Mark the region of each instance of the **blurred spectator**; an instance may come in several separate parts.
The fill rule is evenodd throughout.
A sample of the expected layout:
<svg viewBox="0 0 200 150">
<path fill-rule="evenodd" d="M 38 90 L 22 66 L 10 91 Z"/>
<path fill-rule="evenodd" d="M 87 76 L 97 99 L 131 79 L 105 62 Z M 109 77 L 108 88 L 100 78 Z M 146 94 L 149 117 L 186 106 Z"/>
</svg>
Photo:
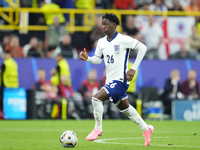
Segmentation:
<svg viewBox="0 0 200 150">
<path fill-rule="evenodd" d="M 56 16 L 52 19 L 54 20 L 53 25 L 49 26 L 49 29 L 46 31 L 45 36 L 44 47 L 46 50 L 52 52 L 50 51 L 55 50 L 56 47 L 59 46 L 61 37 L 63 34 L 67 33 L 66 29 L 65 31 L 65 26 L 61 25 L 59 21 L 59 17 L 57 16 Z"/>
<path fill-rule="evenodd" d="M 190 49 L 192 54 L 197 56 L 198 54 L 199 56 L 200 50 L 200 35 L 198 34 L 198 30 L 196 25 L 195 24 L 192 28 L 192 35 L 189 36 L 188 40 L 189 46 L 190 44 Z"/>
<path fill-rule="evenodd" d="M 149 10 L 154 11 L 168 11 L 167 7 L 164 5 L 164 1 L 162 0 L 154 0 L 153 5 L 152 3 L 149 7 Z"/>
<path fill-rule="evenodd" d="M 12 58 L 11 53 L 10 51 L 3 51 L 3 57 L 4 61 L 2 65 L 1 64 L 0 73 L 1 78 L 0 82 L 1 80 L 0 97 L 0 114 L 2 114 L 3 110 L 3 91 L 5 87 L 8 88 L 17 88 L 19 87 L 18 70 L 18 65 L 14 59 Z"/>
<path fill-rule="evenodd" d="M 35 97 L 37 102 L 37 117 L 41 119 L 50 119 L 51 117 L 52 108 L 52 104 L 58 97 L 57 93 L 58 91 L 56 87 L 52 86 L 51 82 L 47 80 L 46 79 L 46 73 L 44 69 L 38 69 L 37 73 L 38 77 L 38 79 L 34 85 L 33 88 L 35 91 Z"/>
<path fill-rule="evenodd" d="M 52 2 L 60 6 L 60 8 L 70 9 L 74 8 L 74 0 L 52 0 Z M 66 23 L 69 24 L 69 14 L 64 13 L 66 14 L 64 14 L 66 21 Z"/>
<path fill-rule="evenodd" d="M 183 9 L 179 2 L 179 0 L 174 0 L 173 3 L 173 4 L 172 8 L 169 8 L 170 11 L 183 11 Z"/>
<path fill-rule="evenodd" d="M 12 57 L 19 58 L 24 57 L 23 51 L 21 45 L 20 47 L 19 38 L 17 35 L 11 35 L 10 38 L 9 45 L 5 46 L 4 49 L 5 50 L 7 50 L 11 52 Z"/>
<path fill-rule="evenodd" d="M 83 82 L 80 87 L 78 91 L 82 94 L 84 105 L 86 109 L 88 119 L 92 119 L 93 117 L 93 111 L 91 99 L 94 95 L 99 89 L 99 82 L 97 80 L 97 71 L 94 69 L 92 69 L 88 74 L 87 79 L 83 81 Z"/>
<path fill-rule="evenodd" d="M 69 34 L 64 34 L 61 39 L 61 41 L 60 46 L 56 47 L 55 52 L 50 56 L 54 58 L 55 58 L 57 54 L 62 53 L 63 57 L 72 58 L 77 59 L 78 57 L 77 51 L 76 48 L 71 45 L 71 35 Z"/>
<path fill-rule="evenodd" d="M 37 76 L 38 74 L 38 81 L 35 83 L 34 88 L 36 91 L 40 91 L 41 93 L 41 91 L 46 92 L 46 97 L 49 98 L 55 98 L 53 99 L 57 98 L 57 93 L 58 91 L 56 87 L 52 86 L 50 81 L 46 80 L 46 73 L 44 69 L 38 69 Z"/>
<path fill-rule="evenodd" d="M 113 1 L 114 0 L 96 0 L 95 3 L 95 8 L 98 9 L 112 9 Z"/>
<path fill-rule="evenodd" d="M 68 80 L 67 81 L 66 85 L 69 86 L 71 86 L 71 75 L 69 66 L 67 60 L 63 57 L 61 53 L 57 55 L 55 59 L 56 59 L 57 65 L 56 67 L 51 70 L 51 82 L 53 86 L 58 86 L 60 82 L 60 76 L 62 75 L 66 75 Z"/>
<path fill-rule="evenodd" d="M 152 3 L 150 3 L 146 1 L 147 2 L 142 3 L 141 7 L 137 10 L 149 10 L 149 5 Z"/>
<path fill-rule="evenodd" d="M 180 5 L 184 8 L 185 7 L 190 4 L 191 0 L 179 0 Z"/>
<path fill-rule="evenodd" d="M 87 33 L 89 34 L 89 43 L 87 44 L 92 45 L 93 45 L 96 40 L 98 40 L 98 39 L 103 37 L 104 35 L 102 31 L 102 15 L 96 15 L 95 18 L 95 25 L 92 29 L 91 32 Z"/>
<path fill-rule="evenodd" d="M 172 115 L 171 114 L 171 105 L 172 101 L 178 99 L 182 99 L 183 97 L 182 93 L 181 92 L 180 76 L 180 72 L 179 71 L 175 69 L 176 70 L 172 70 L 170 74 L 170 78 L 166 79 L 164 86 L 164 90 L 160 97 L 163 103 L 164 107 L 164 114 Z"/>
<path fill-rule="evenodd" d="M 132 9 L 136 9 L 136 7 L 133 0 L 122 0 L 124 1 L 120 0 L 114 0 L 114 2 L 116 9 L 125 9 L 123 10 Z M 126 15 L 122 15 L 122 21 L 121 22 L 122 26 L 124 26 L 126 18 Z"/>
<path fill-rule="evenodd" d="M 173 2 L 176 1 L 176 0 L 164 0 L 164 3 L 165 5 L 168 9 L 169 10 L 173 8 L 174 7 Z M 177 0 L 178 1 L 180 0 Z"/>
<path fill-rule="evenodd" d="M 184 11 L 197 11 L 198 13 L 199 9 L 197 4 L 197 0 L 190 0 L 190 4 L 184 7 Z"/>
<path fill-rule="evenodd" d="M 133 16 L 131 15 L 127 16 L 126 17 L 126 23 L 124 27 L 123 28 L 123 34 L 126 34 L 132 37 L 133 38 L 137 39 L 137 40 L 141 41 L 141 37 L 139 33 L 139 31 L 135 26 L 135 21 Z"/>
<path fill-rule="evenodd" d="M 54 24 L 54 19 L 56 15 L 58 18 L 59 23 L 63 23 L 64 25 L 65 21 L 65 18 L 63 14 L 61 13 L 43 13 L 46 25 L 49 25 L 47 26 Z M 48 4 L 44 1 L 46 0 L 39 0 L 39 6 L 41 9 L 42 10 L 45 12 L 49 12 L 47 11 L 52 10 L 59 11 L 60 9 L 59 5 L 57 5 L 53 3 L 48 3 Z M 42 20 L 41 17 L 40 19 Z"/>
<path fill-rule="evenodd" d="M 180 46 L 180 50 L 174 54 L 170 55 L 170 59 L 196 59 L 195 56 L 190 53 L 191 52 L 187 50 L 186 47 L 185 43 L 181 43 Z"/>
<path fill-rule="evenodd" d="M 145 4 L 149 4 L 152 3 L 153 0 L 134 0 L 134 4 L 135 3 L 137 9 L 141 9 Z M 147 10 L 148 10 L 148 9 L 147 8 Z"/>
<path fill-rule="evenodd" d="M 65 75 L 61 75 L 60 77 L 60 81 L 61 80 L 59 85 L 58 86 L 58 95 L 61 96 L 61 97 L 66 99 L 68 104 L 68 113 L 71 119 L 72 118 L 76 119 L 78 120 L 82 118 L 85 118 L 86 117 L 85 108 L 83 103 L 81 94 L 77 92 L 74 92 L 72 86 L 68 86 L 66 85 L 67 81 L 67 76 Z"/>
<path fill-rule="evenodd" d="M 74 0 L 76 10 L 77 9 L 92 9 L 94 7 L 92 1 L 93 0 Z M 75 17 L 75 26 L 82 26 L 83 24 L 83 14 L 77 14 L 76 12 Z"/>
<path fill-rule="evenodd" d="M 158 50 L 162 42 L 163 36 L 163 32 L 161 26 L 155 23 L 154 18 L 155 17 L 151 15 L 147 17 L 149 22 L 147 26 L 142 29 L 140 33 L 144 42 L 146 45 L 148 49 L 145 57 L 148 59 L 157 59 L 158 57 Z"/>
<path fill-rule="evenodd" d="M 5 46 L 9 45 L 10 40 L 10 36 L 9 35 L 5 35 L 7 36 L 4 36 L 2 43 L 2 47 L 4 48 Z"/>
<path fill-rule="evenodd" d="M 31 38 L 28 44 L 27 44 L 23 46 L 23 51 L 24 57 L 28 57 L 27 56 L 29 49 L 33 48 L 31 47 L 36 47 L 38 43 L 38 38 L 34 37 L 31 37 Z"/>
<path fill-rule="evenodd" d="M 137 23 L 141 22 L 141 20 L 146 22 L 147 19 L 148 21 L 148 16 L 146 15 L 138 15 L 136 16 L 135 17 L 135 23 Z M 149 11 L 149 5 L 152 4 L 148 2 L 144 2 L 141 7 L 138 8 L 139 13 L 141 10 L 141 12 L 145 11 Z"/>
<path fill-rule="evenodd" d="M 198 12 L 199 10 L 199 8 L 197 4 L 197 0 L 190 0 L 190 4 L 184 7 L 184 11 L 188 12 L 192 12 L 193 11 Z M 200 21 L 199 20 L 199 16 L 195 16 L 196 22 Z"/>
<path fill-rule="evenodd" d="M 186 100 L 187 99 L 191 100 L 195 99 L 198 99 L 199 97 L 199 84 L 197 80 L 196 79 L 197 75 L 196 70 L 192 69 L 188 71 L 188 78 L 182 82 L 181 87 L 181 91 L 183 94 Z"/>
<path fill-rule="evenodd" d="M 33 45 L 28 51 L 27 57 L 39 57 L 44 58 L 45 56 L 45 50 L 43 48 L 43 42 L 41 40 L 37 40 L 37 41 L 36 45 Z"/>
</svg>

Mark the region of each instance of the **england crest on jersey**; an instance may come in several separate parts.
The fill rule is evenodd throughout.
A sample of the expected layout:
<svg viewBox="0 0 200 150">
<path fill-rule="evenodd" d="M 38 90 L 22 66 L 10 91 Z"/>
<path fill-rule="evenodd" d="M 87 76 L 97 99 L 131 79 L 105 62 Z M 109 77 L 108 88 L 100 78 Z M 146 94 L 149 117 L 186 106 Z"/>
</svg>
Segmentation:
<svg viewBox="0 0 200 150">
<path fill-rule="evenodd" d="M 120 45 L 118 44 L 116 45 L 114 45 L 114 50 L 117 55 L 120 51 Z"/>
</svg>

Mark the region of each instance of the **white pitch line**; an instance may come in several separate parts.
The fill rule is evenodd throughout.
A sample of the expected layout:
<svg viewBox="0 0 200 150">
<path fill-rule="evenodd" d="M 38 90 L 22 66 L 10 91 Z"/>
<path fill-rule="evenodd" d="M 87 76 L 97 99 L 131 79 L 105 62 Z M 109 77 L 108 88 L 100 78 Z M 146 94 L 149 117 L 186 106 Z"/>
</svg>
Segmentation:
<svg viewBox="0 0 200 150">
<path fill-rule="evenodd" d="M 129 137 L 127 138 L 115 138 L 101 139 L 94 140 L 94 142 L 100 143 L 113 144 L 117 144 L 132 145 L 145 145 L 143 144 L 128 143 L 122 143 L 112 142 L 108 142 L 106 141 L 116 140 L 131 139 L 145 139 L 141 137 Z M 150 146 L 165 147 L 177 147 L 192 148 L 200 148 L 200 146 L 189 146 L 185 145 L 187 146 L 181 145 L 162 145 L 154 144 Z M 171 137 L 152 137 L 155 138 L 173 138 Z M 179 137 L 182 138 L 189 138 L 187 137 Z"/>
<path fill-rule="evenodd" d="M 0 128 L 0 131 L 34 131 L 38 132 L 36 131 L 40 132 L 53 131 L 62 131 L 65 129 L 57 129 L 47 128 L 46 129 L 32 128 L 28 129 L 30 128 L 21 129 L 23 128 Z M 113 132 L 117 133 L 115 132 L 122 133 L 120 132 L 127 133 L 131 133 L 129 132 L 136 133 L 141 133 L 142 135 L 142 131 L 124 131 L 108 130 L 104 130 L 104 132 L 113 133 Z M 91 132 L 91 130 L 79 130 L 72 128 L 68 130 L 73 130 L 77 132 Z M 172 132 L 168 132 L 156 131 L 156 133 L 174 133 L 174 131 Z M 192 134 L 191 136 L 192 136 L 194 132 L 185 132 L 183 133 Z M 178 131 L 175 133 L 181 133 L 183 132 L 178 132 Z"/>
</svg>

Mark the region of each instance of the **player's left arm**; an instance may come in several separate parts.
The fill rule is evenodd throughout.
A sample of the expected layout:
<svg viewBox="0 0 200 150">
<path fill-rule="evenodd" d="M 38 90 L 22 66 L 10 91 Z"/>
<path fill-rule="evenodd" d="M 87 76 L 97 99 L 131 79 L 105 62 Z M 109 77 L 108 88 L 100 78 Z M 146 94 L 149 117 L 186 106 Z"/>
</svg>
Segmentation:
<svg viewBox="0 0 200 150">
<path fill-rule="evenodd" d="M 147 47 L 142 43 L 137 40 L 135 40 L 131 43 L 135 43 L 133 49 L 134 50 L 138 50 L 138 51 L 135 62 L 134 63 L 130 70 L 127 71 L 126 76 L 128 81 L 131 81 L 133 79 L 133 75 L 134 76 L 137 69 L 141 62 L 144 57 L 147 50 Z"/>
</svg>

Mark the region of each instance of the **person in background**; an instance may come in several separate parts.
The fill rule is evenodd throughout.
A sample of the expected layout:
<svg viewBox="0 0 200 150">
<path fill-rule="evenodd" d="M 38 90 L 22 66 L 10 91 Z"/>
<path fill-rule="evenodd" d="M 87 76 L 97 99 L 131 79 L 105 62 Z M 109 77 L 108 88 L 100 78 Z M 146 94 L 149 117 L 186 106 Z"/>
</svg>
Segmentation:
<svg viewBox="0 0 200 150">
<path fill-rule="evenodd" d="M 77 50 L 76 48 L 72 46 L 71 42 L 72 38 L 71 40 L 71 35 L 68 33 L 64 34 L 61 38 L 61 42 L 60 44 L 51 55 L 52 58 L 55 58 L 57 54 L 62 53 L 63 57 L 77 59 L 78 57 Z"/>
<path fill-rule="evenodd" d="M 195 56 L 190 53 L 191 52 L 186 49 L 186 44 L 184 43 L 180 43 L 180 47 L 179 51 L 174 54 L 170 55 L 170 59 L 196 59 L 196 56 Z"/>
<path fill-rule="evenodd" d="M 199 90 L 199 82 L 196 80 L 197 74 L 196 70 L 192 69 L 188 71 L 188 75 L 187 79 L 184 80 L 181 85 L 181 91 L 184 96 L 185 99 L 193 100 L 194 99 L 198 99 L 200 95 Z"/>
<path fill-rule="evenodd" d="M 180 3 L 179 4 L 179 0 L 174 0 L 173 3 L 173 4 L 172 8 L 169 8 L 169 11 L 183 11 L 183 9 Z"/>
<path fill-rule="evenodd" d="M 36 101 L 41 102 L 41 103 L 36 104 L 38 105 L 37 110 L 37 117 L 41 119 L 51 119 L 52 105 L 53 103 L 58 97 L 57 93 L 58 91 L 56 87 L 52 86 L 51 82 L 48 80 L 46 80 L 46 71 L 43 69 L 38 69 L 37 73 L 38 77 L 38 79 L 35 83 L 33 87 L 33 88 L 35 91 L 35 95 Z"/>
<path fill-rule="evenodd" d="M 141 39 L 141 35 L 140 37 L 139 30 L 135 27 L 135 23 L 134 16 L 130 15 L 126 16 L 126 23 L 124 27 L 123 28 L 123 34 L 131 36 L 131 37 L 136 39 L 140 41 Z"/>
<path fill-rule="evenodd" d="M 154 16 L 150 15 L 148 17 L 148 23 L 149 21 L 148 25 L 141 30 L 140 33 L 142 37 L 142 39 L 147 46 L 148 48 L 147 52 L 145 57 L 148 59 L 156 59 L 160 58 L 158 56 L 158 51 L 160 46 L 162 42 L 163 36 L 163 31 L 160 25 L 156 23 L 155 22 Z"/>
<path fill-rule="evenodd" d="M 38 82 L 37 80 L 34 86 L 34 89 L 38 91 L 51 92 L 55 94 L 56 92 L 57 94 L 57 89 L 51 85 L 50 81 L 46 80 L 46 71 L 43 69 L 38 69 L 37 73 L 38 77 Z"/>
<path fill-rule="evenodd" d="M 52 0 L 52 2 L 60 6 L 60 8 L 69 9 L 74 9 L 74 0 Z M 64 14 L 66 21 L 67 26 L 69 23 L 69 18 L 70 20 L 69 15 L 69 14 L 64 13 L 66 14 Z"/>
<path fill-rule="evenodd" d="M 153 5 L 152 3 L 149 7 L 149 10 L 154 11 L 166 11 L 164 12 L 168 11 L 167 7 L 164 5 L 164 1 L 162 0 L 154 0 Z"/>
<path fill-rule="evenodd" d="M 65 22 L 65 18 L 63 14 L 61 13 L 43 13 L 44 19 L 43 18 L 41 19 L 40 17 L 40 20 L 45 20 L 46 25 L 48 25 L 49 26 L 54 24 L 54 20 L 55 16 L 57 16 L 59 21 L 59 23 L 64 24 Z M 40 9 L 44 11 L 45 12 L 49 12 L 47 11 L 52 10 L 59 11 L 60 9 L 59 5 L 58 5 L 54 3 L 46 3 L 45 0 L 39 0 L 38 4 L 39 4 Z"/>
<path fill-rule="evenodd" d="M 197 4 L 197 0 L 190 0 L 190 4 L 189 4 L 183 8 L 185 12 L 194 12 L 192 11 L 197 12 L 199 11 L 199 8 Z M 199 16 L 195 16 L 196 22 L 199 22 Z"/>
<path fill-rule="evenodd" d="M 172 101 L 178 99 L 182 99 L 183 97 L 182 93 L 181 92 L 180 74 L 180 73 L 177 69 L 173 69 L 175 70 L 172 70 L 170 74 L 170 78 L 166 79 L 164 86 L 164 90 L 160 97 L 164 106 L 164 114 L 170 115 L 171 117 L 171 107 Z"/>
<path fill-rule="evenodd" d="M 88 119 L 92 119 L 93 117 L 93 112 L 91 99 L 95 93 L 99 90 L 99 82 L 97 80 L 97 71 L 94 69 L 92 69 L 88 74 L 87 79 L 83 81 L 83 82 L 80 87 L 78 91 L 82 94 L 83 100 L 87 113 L 87 115 Z"/>
<path fill-rule="evenodd" d="M 83 9 L 88 10 L 94 8 L 93 1 L 91 0 L 74 0 L 74 4 L 76 9 Z M 75 17 L 75 26 L 83 26 L 84 22 L 83 21 L 83 14 L 77 14 L 76 12 Z M 87 17 L 89 17 L 88 15 Z"/>
<path fill-rule="evenodd" d="M 73 87 L 71 86 L 69 86 L 65 83 L 67 83 L 67 76 L 65 75 L 61 75 L 60 78 L 60 84 L 58 86 L 58 95 L 61 97 L 66 99 L 67 100 L 68 110 L 67 108 L 68 112 L 69 118 L 74 118 L 72 119 L 81 120 L 79 119 L 84 118 L 86 117 L 85 108 L 83 103 L 81 94 L 77 92 L 73 91 Z"/>
<path fill-rule="evenodd" d="M 198 34 L 198 30 L 196 25 L 195 24 L 192 28 L 192 34 L 188 37 L 188 41 L 190 48 L 191 54 L 198 57 L 200 54 L 200 35 Z"/>
<path fill-rule="evenodd" d="M 53 23 L 45 33 L 44 47 L 47 52 L 50 52 L 50 55 L 52 51 L 54 51 L 57 46 L 59 46 L 61 38 L 63 34 L 67 33 L 66 29 L 65 31 L 65 26 L 60 24 L 59 17 L 57 16 L 53 16 L 55 17 L 51 19 L 53 19 Z"/>
<path fill-rule="evenodd" d="M 20 45 L 19 41 L 19 37 L 16 35 L 11 35 L 10 38 L 9 45 L 5 46 L 4 49 L 4 50 L 9 51 L 11 52 L 11 56 L 15 58 L 23 58 L 24 56 L 22 48 Z"/>
<path fill-rule="evenodd" d="M 6 52 L 4 49 L 3 53 L 3 57 L 4 61 L 2 65 L 1 66 L 0 70 L 1 80 L 0 97 L 0 115 L 2 118 L 3 108 L 3 91 L 5 87 L 8 88 L 17 88 L 19 87 L 18 70 L 18 65 L 14 59 L 12 57 L 11 52 L 7 50 Z"/>
<path fill-rule="evenodd" d="M 56 59 L 57 65 L 56 67 L 51 70 L 51 79 L 50 79 L 53 86 L 58 86 L 60 82 L 60 76 L 62 75 L 66 75 L 68 79 L 66 82 L 67 82 L 66 84 L 67 86 L 71 86 L 71 76 L 70 69 L 69 65 L 67 61 L 63 56 L 61 52 L 60 54 L 57 55 L 55 59 Z"/>
<path fill-rule="evenodd" d="M 9 35 L 5 35 L 3 38 L 2 45 L 3 49 L 8 45 L 9 45 L 10 40 L 10 36 Z"/>
<path fill-rule="evenodd" d="M 95 9 L 112 9 L 113 4 L 113 0 L 96 0 L 95 3 Z"/>
<path fill-rule="evenodd" d="M 30 39 L 34 41 L 30 41 L 34 43 L 30 43 L 32 46 L 30 48 L 29 50 L 28 48 L 27 57 L 37 57 L 44 58 L 45 56 L 45 51 L 41 45 L 41 44 L 39 43 L 43 41 L 39 40 L 37 38 L 35 39 Z"/>
<path fill-rule="evenodd" d="M 36 37 L 31 37 L 31 38 L 28 44 L 27 44 L 23 46 L 23 51 L 24 57 L 28 57 L 27 56 L 29 49 L 33 48 L 31 47 L 36 47 L 38 42 L 38 38 Z"/>
<path fill-rule="evenodd" d="M 197 4 L 197 0 L 190 0 L 190 4 L 188 4 L 188 5 L 184 7 L 184 11 L 189 12 L 190 11 L 194 11 L 198 12 L 199 10 L 199 8 Z"/>
<path fill-rule="evenodd" d="M 89 39 L 88 41 L 90 42 L 87 44 L 93 45 L 95 41 L 96 41 L 100 38 L 104 36 L 103 32 L 102 31 L 101 18 L 102 16 L 98 14 L 95 16 L 95 25 L 92 29 L 91 32 L 88 33 Z"/>
<path fill-rule="evenodd" d="M 127 10 L 127 9 L 131 10 L 135 10 L 136 8 L 136 6 L 133 0 L 122 0 L 124 1 L 120 0 L 114 0 L 114 4 L 116 9 Z M 124 26 L 126 19 L 126 15 L 122 15 L 121 20 L 122 18 L 122 26 Z"/>
</svg>

